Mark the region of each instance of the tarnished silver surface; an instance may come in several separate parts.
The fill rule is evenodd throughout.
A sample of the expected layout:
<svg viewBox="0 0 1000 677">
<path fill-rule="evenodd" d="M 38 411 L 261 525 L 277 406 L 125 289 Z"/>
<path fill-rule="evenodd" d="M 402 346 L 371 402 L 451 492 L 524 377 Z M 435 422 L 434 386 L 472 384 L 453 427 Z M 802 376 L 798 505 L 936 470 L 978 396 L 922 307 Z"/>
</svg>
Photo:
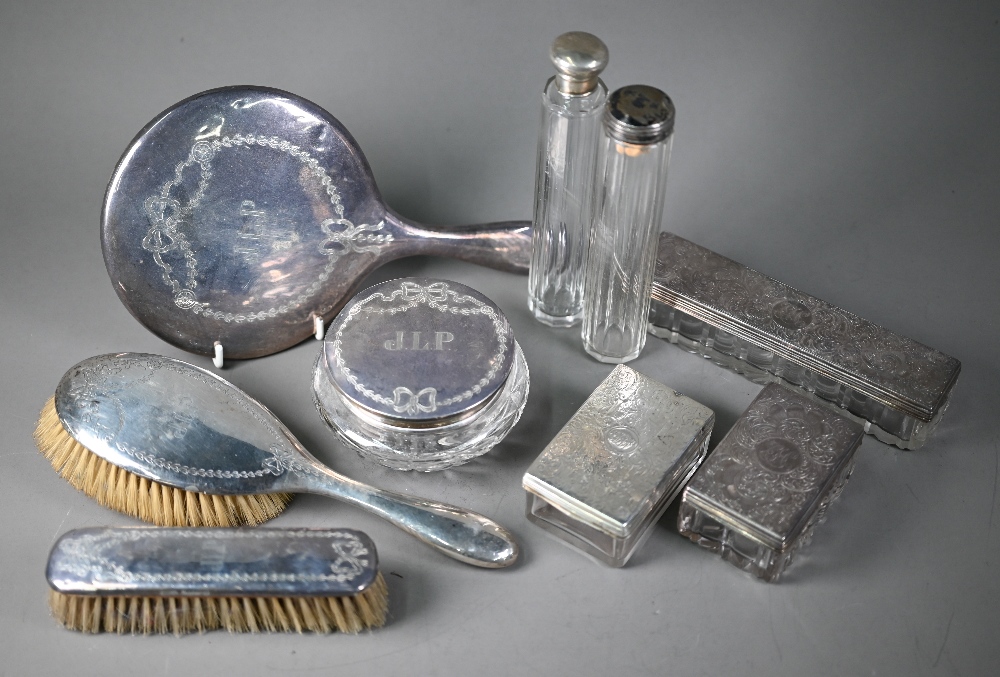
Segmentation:
<svg viewBox="0 0 1000 677">
<path fill-rule="evenodd" d="M 632 535 L 636 529 L 648 526 L 650 516 L 670 502 L 704 458 L 715 417 L 709 408 L 626 366 L 620 365 L 613 370 L 528 469 L 523 478 L 524 489 L 541 497 L 578 523 L 620 538 Z"/>
<path fill-rule="evenodd" d="M 782 551 L 792 548 L 812 517 L 820 507 L 861 444 L 864 434 L 862 426 L 776 384 L 765 387 L 694 475 L 684 492 L 683 502 L 703 511 L 722 524 L 775 550 Z"/>
<path fill-rule="evenodd" d="M 578 31 L 563 33 L 555 39 L 550 47 L 549 56 L 557 72 L 556 80 L 560 91 L 569 94 L 584 94 L 593 90 L 597 85 L 599 74 L 608 66 L 609 54 L 606 45 L 597 37 L 589 33 Z"/>
<path fill-rule="evenodd" d="M 514 355 L 514 336 L 505 315 L 492 301 L 472 288 L 450 281 L 422 278 L 405 278 L 384 282 L 360 292 L 332 322 L 324 343 L 326 376 L 351 402 L 396 424 L 442 425 L 483 405 L 502 387 L 510 371 Z"/>
<path fill-rule="evenodd" d="M 364 532 L 349 529 L 261 528 L 246 529 L 129 527 L 123 528 L 96 527 L 74 530 L 60 537 L 50 553 L 46 576 L 50 586 L 58 592 L 70 594 L 126 594 L 132 596 L 219 596 L 232 595 L 267 596 L 338 596 L 360 594 L 375 581 L 378 571 L 378 558 L 374 543 Z"/>
<path fill-rule="evenodd" d="M 316 493 L 349 502 L 387 520 L 449 556 L 477 566 L 502 567 L 515 562 L 519 549 L 508 531 L 491 520 L 461 508 L 379 490 L 335 473 L 309 454 L 280 421 L 267 408 L 225 380 L 209 372 L 178 360 L 149 354 L 123 353 L 88 358 L 69 370 L 56 388 L 55 406 L 63 427 L 84 447 L 121 468 L 160 483 L 202 493 L 232 495 L 283 492 Z"/>
<path fill-rule="evenodd" d="M 603 122 L 609 136 L 619 141 L 632 144 L 649 145 L 663 140 L 673 132 L 676 112 L 674 105 L 669 97 L 659 89 L 646 85 L 630 85 L 614 91 L 609 97 L 605 107 Z"/>
<path fill-rule="evenodd" d="M 724 332 L 709 347 L 773 373 L 775 369 L 770 354 L 814 373 L 821 381 L 803 385 L 806 389 L 879 426 L 882 412 L 871 412 L 864 402 L 869 398 L 917 421 L 930 422 L 942 411 L 962 366 L 958 360 L 886 329 L 668 232 L 661 235 L 651 298 Z M 666 336 L 679 330 L 659 318 L 667 313 L 653 308 L 652 332 Z M 912 427 L 890 421 L 882 426 L 908 446 Z M 768 351 L 767 356 L 758 358 L 736 343 L 745 342 Z"/>
<path fill-rule="evenodd" d="M 107 268 L 120 299 L 141 323 L 165 340 L 188 351 L 211 356 L 215 342 L 222 343 L 227 358 L 251 358 L 277 352 L 308 338 L 313 332 L 313 316 L 332 318 L 369 272 L 389 260 L 419 254 L 450 256 L 502 269 L 526 273 L 530 255 L 530 222 L 521 221 L 438 229 L 410 222 L 385 207 L 363 154 L 347 130 L 329 113 L 309 101 L 278 90 L 253 87 L 233 87 L 204 92 L 177 104 L 148 124 L 127 148 L 108 185 L 102 219 L 102 242 Z"/>
</svg>

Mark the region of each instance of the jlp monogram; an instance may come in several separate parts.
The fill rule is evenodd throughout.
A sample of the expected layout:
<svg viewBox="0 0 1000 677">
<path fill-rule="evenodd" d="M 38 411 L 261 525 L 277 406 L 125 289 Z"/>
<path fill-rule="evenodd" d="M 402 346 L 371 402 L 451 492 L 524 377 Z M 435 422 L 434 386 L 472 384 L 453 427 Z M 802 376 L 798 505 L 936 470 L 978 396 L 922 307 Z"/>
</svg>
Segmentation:
<svg viewBox="0 0 1000 677">
<path fill-rule="evenodd" d="M 454 334 L 444 331 L 427 332 L 413 331 L 409 332 L 396 330 L 394 339 L 390 339 L 384 342 L 385 349 L 390 351 L 411 350 L 432 350 L 441 351 L 446 350 L 445 344 L 454 341 Z M 421 333 L 428 335 L 433 333 L 433 341 L 427 340 L 422 342 Z"/>
</svg>

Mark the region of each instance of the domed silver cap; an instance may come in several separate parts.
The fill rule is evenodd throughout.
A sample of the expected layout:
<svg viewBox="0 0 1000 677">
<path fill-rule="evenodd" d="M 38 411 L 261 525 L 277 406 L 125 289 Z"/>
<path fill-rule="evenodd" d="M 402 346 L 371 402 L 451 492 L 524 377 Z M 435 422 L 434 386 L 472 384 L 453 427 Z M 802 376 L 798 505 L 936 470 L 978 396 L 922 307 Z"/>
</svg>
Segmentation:
<svg viewBox="0 0 1000 677">
<path fill-rule="evenodd" d="M 674 105 L 665 93 L 654 87 L 643 85 L 630 85 L 619 89 L 612 93 L 605 104 L 604 125 L 610 137 L 623 142 L 644 145 L 656 143 L 664 139 L 673 132 L 675 113 Z"/>
<path fill-rule="evenodd" d="M 609 56 L 607 47 L 600 39 L 590 33 L 575 31 L 562 34 L 555 39 L 550 49 L 550 58 L 557 71 L 557 82 L 559 90 L 566 94 L 586 94 L 596 87 L 599 75 L 607 65 Z"/>
</svg>

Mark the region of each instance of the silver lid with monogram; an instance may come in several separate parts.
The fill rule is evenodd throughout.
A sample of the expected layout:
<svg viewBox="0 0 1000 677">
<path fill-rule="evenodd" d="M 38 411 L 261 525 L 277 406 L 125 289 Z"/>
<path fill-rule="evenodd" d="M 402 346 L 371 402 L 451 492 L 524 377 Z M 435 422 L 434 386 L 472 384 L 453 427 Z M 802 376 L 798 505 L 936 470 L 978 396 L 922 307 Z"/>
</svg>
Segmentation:
<svg viewBox="0 0 1000 677">
<path fill-rule="evenodd" d="M 475 290 L 456 282 L 426 278 L 406 278 L 384 282 L 360 292 L 336 317 L 328 330 L 319 366 L 335 389 L 363 412 L 396 425 L 419 427 L 436 427 L 458 421 L 482 408 L 503 386 L 514 362 L 515 344 L 513 333 L 504 314 L 493 302 Z"/>
</svg>

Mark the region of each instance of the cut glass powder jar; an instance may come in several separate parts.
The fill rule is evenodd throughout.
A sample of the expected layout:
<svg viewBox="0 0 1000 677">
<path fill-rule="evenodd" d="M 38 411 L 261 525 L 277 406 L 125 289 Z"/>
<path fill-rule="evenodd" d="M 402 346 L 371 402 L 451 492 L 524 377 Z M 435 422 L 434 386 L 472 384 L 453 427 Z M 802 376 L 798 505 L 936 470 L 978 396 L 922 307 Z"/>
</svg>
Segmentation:
<svg viewBox="0 0 1000 677">
<path fill-rule="evenodd" d="M 313 374 L 315 401 L 326 422 L 358 453 L 394 469 L 432 471 L 464 463 L 494 447 L 518 421 L 527 400 L 529 380 L 527 363 L 504 314 L 493 302 L 475 290 L 456 282 L 424 278 L 405 278 L 380 283 L 361 292 L 348 303 L 331 324 Z"/>
</svg>

